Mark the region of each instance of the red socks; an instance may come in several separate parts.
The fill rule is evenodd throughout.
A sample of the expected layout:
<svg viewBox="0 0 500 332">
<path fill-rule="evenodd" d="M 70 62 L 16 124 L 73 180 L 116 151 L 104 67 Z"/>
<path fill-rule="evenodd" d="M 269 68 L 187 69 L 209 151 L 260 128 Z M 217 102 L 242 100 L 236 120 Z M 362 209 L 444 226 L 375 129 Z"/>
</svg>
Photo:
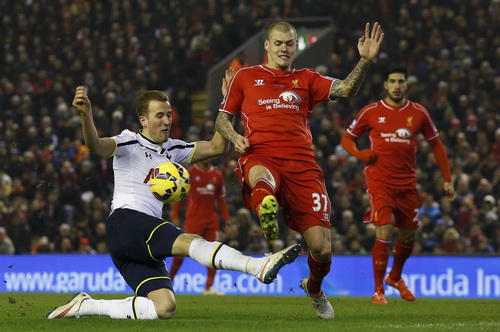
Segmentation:
<svg viewBox="0 0 500 332">
<path fill-rule="evenodd" d="M 317 294 L 321 293 L 321 285 L 323 280 L 325 276 L 329 273 L 332 261 L 332 256 L 330 255 L 329 259 L 325 261 L 317 261 L 309 252 L 308 259 L 308 264 L 310 271 L 310 278 L 308 284 L 308 290 L 310 294 Z"/>
<path fill-rule="evenodd" d="M 398 239 L 394 247 L 393 252 L 394 260 L 391 272 L 390 273 L 390 278 L 394 281 L 400 281 L 403 267 L 406 261 L 412 253 L 415 244 L 407 245 L 403 245 Z"/>
<path fill-rule="evenodd" d="M 183 257 L 174 257 L 172 264 L 169 271 L 170 278 L 172 281 L 173 283 L 173 280 L 176 274 L 183 262 Z"/>
<path fill-rule="evenodd" d="M 213 284 L 216 272 L 216 270 L 215 269 L 207 268 L 207 280 L 205 289 L 207 290 L 210 289 Z"/>
<path fill-rule="evenodd" d="M 388 262 L 389 256 L 389 249 L 390 241 L 385 241 L 377 237 L 372 251 L 372 259 L 374 276 L 375 288 L 375 292 L 379 291 L 383 293 L 384 289 L 383 283 Z"/>
<path fill-rule="evenodd" d="M 251 200 L 251 206 L 253 210 L 256 214 L 258 217 L 259 213 L 259 206 L 262 202 L 263 198 L 269 195 L 274 195 L 274 190 L 272 186 L 267 181 L 263 179 L 262 179 L 257 180 L 257 181 L 252 189 Z"/>
</svg>

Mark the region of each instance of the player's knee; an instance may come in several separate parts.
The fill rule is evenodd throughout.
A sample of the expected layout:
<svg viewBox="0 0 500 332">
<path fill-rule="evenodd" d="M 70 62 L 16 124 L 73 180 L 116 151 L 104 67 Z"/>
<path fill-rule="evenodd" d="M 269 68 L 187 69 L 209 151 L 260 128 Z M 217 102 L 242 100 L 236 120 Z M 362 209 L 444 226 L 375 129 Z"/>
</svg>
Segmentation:
<svg viewBox="0 0 500 332">
<path fill-rule="evenodd" d="M 399 238 L 400 242 L 404 245 L 411 245 L 415 243 L 416 237 L 416 232 L 414 231 L 408 231 L 404 232 L 400 232 Z"/>
<path fill-rule="evenodd" d="M 390 240 L 392 235 L 393 228 L 392 224 L 383 224 L 385 225 L 376 226 L 376 237 L 383 240 Z"/>
<path fill-rule="evenodd" d="M 326 244 L 322 244 L 317 246 L 311 247 L 310 246 L 310 251 L 313 257 L 316 259 L 320 261 L 324 261 L 330 258 L 330 257 L 332 253 L 332 248 L 329 242 Z"/>
<path fill-rule="evenodd" d="M 176 311 L 176 303 L 170 303 L 164 303 L 157 305 L 155 305 L 157 314 L 159 319 L 169 319 L 173 317 L 175 315 Z"/>
</svg>

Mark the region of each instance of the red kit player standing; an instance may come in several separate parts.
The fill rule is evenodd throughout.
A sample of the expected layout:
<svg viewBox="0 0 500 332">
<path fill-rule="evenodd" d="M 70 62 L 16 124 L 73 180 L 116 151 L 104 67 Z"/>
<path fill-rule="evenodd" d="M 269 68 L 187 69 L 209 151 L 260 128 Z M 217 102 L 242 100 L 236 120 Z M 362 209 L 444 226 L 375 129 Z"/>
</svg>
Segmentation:
<svg viewBox="0 0 500 332">
<path fill-rule="evenodd" d="M 372 252 L 372 257 L 375 285 L 375 292 L 371 299 L 373 303 L 386 304 L 383 283 L 388 261 L 390 241 L 394 225 L 399 229 L 399 236 L 393 249 L 394 260 L 392 269 L 385 279 L 387 284 L 398 289 L 402 298 L 408 301 L 414 301 L 415 297 L 401 277 L 404 264 L 412 252 L 419 223 L 418 209 L 419 205 L 415 167 L 417 147 L 417 134 L 421 132 L 432 148 L 433 153 L 444 177 L 444 191 L 452 201 L 455 197 L 447 155 L 438 133 L 428 112 L 422 105 L 405 99 L 405 94 L 408 88 L 406 67 L 393 63 L 386 72 L 384 86 L 387 94 L 386 98 L 363 108 L 358 114 L 348 129 L 342 140 L 342 146 L 350 153 L 366 164 L 365 175 L 371 206 L 365 217 L 365 222 L 372 222 L 376 227 L 376 239 Z M 369 132 L 371 148 L 359 151 L 356 146 L 355 139 L 365 132 Z"/>
<path fill-rule="evenodd" d="M 242 68 L 236 73 L 221 104 L 215 128 L 225 137 L 234 144 L 236 152 L 242 154 L 237 172 L 241 180 L 245 206 L 254 210 L 259 216 L 265 237 L 269 240 L 278 238 L 277 215 L 279 202 L 286 225 L 293 230 L 302 234 L 310 250 L 308 261 L 310 276 L 302 280 L 301 286 L 311 299 L 318 317 L 326 319 L 334 318 L 334 311 L 321 288 L 322 281 L 330 270 L 332 255 L 330 233 L 330 203 L 322 172 L 316 162 L 312 144 L 312 135 L 308 123 L 308 118 L 317 102 L 356 95 L 367 71 L 378 52 L 383 38 L 381 28 L 376 22 L 371 30 L 370 24 L 366 24 L 364 34 L 358 41 L 358 49 L 361 59 L 350 74 L 343 80 L 325 76 L 311 69 L 292 69 L 291 65 L 297 54 L 298 44 L 296 29 L 288 22 L 280 21 L 270 25 L 264 45 L 267 52 L 268 64 Z M 240 110 L 245 130 L 244 136 L 239 134 L 233 129 L 232 120 Z"/>
<path fill-rule="evenodd" d="M 184 230 L 189 233 L 197 234 L 209 241 L 220 241 L 220 228 L 219 213 L 225 223 L 228 223 L 230 218 L 225 195 L 226 194 L 223 176 L 214 166 L 210 164 L 210 160 L 205 160 L 188 168 L 191 181 L 191 188 L 186 199 L 186 212 L 184 222 Z M 216 270 L 211 268 L 207 268 L 207 280 L 204 295 L 223 295 L 212 288 Z M 183 261 L 184 257 L 177 256 L 173 259 L 170 271 L 170 277 L 172 282 Z M 179 217 L 179 212 L 183 201 L 173 204 L 173 213 L 172 217 L 174 224 L 180 226 Z"/>
</svg>

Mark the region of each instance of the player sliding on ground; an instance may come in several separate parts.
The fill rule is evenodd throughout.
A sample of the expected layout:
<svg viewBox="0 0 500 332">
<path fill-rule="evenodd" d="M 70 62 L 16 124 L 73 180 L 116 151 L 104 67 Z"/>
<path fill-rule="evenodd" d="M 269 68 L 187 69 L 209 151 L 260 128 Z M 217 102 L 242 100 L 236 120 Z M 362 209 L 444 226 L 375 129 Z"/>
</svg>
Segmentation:
<svg viewBox="0 0 500 332">
<path fill-rule="evenodd" d="M 85 142 L 91 151 L 105 157 L 115 156 L 113 162 L 115 186 L 112 204 L 112 211 L 107 221 L 107 246 L 115 265 L 127 283 L 135 292 L 135 296 L 119 300 L 95 300 L 83 292 L 79 293 L 69 302 L 48 312 L 47 319 L 89 316 L 107 316 L 120 319 L 167 319 L 173 317 L 176 311 L 176 301 L 171 280 L 165 265 L 164 258 L 172 256 L 187 256 L 209 268 L 239 271 L 253 275 L 264 284 L 272 283 L 283 266 L 294 261 L 300 252 L 300 245 L 294 245 L 266 257 L 256 258 L 244 255 L 240 252 L 219 242 L 209 242 L 198 235 L 186 233 L 171 223 L 161 218 L 163 203 L 153 196 L 146 180 L 151 169 L 164 162 L 194 163 L 224 153 L 228 142 L 217 132 L 211 140 L 191 143 L 169 138 L 172 121 L 172 112 L 168 97 L 161 91 L 146 91 L 136 98 L 136 107 L 142 128 L 137 134 L 126 129 L 115 137 L 99 138 L 92 116 L 91 104 L 84 87 L 78 87 L 72 105 L 80 112 Z M 223 94 L 233 73 L 229 70 L 223 80 Z"/>
</svg>

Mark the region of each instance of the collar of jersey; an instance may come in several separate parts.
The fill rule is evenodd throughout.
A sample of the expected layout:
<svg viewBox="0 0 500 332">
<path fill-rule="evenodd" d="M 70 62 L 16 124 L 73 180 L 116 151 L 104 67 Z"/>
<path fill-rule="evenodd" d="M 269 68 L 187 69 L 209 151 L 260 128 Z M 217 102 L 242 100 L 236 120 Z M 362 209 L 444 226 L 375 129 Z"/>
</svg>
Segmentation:
<svg viewBox="0 0 500 332">
<path fill-rule="evenodd" d="M 279 77 L 283 77 L 288 76 L 295 72 L 295 69 L 291 69 L 287 71 L 283 71 L 275 69 L 270 68 L 265 65 L 260 65 L 261 68 L 272 73 L 274 76 Z"/>
<path fill-rule="evenodd" d="M 139 132 L 139 138 L 140 138 L 142 142 L 140 143 L 147 147 L 156 151 L 160 146 L 161 148 L 163 147 L 163 143 L 161 146 L 156 142 L 152 140 L 147 137 L 142 133 L 142 129 L 139 129 L 138 134 Z"/>
<path fill-rule="evenodd" d="M 409 100 L 407 99 L 405 99 L 404 103 L 401 105 L 391 105 L 386 102 L 385 99 L 380 100 L 385 107 L 390 109 L 394 111 L 398 111 L 404 108 L 409 104 Z"/>
</svg>

